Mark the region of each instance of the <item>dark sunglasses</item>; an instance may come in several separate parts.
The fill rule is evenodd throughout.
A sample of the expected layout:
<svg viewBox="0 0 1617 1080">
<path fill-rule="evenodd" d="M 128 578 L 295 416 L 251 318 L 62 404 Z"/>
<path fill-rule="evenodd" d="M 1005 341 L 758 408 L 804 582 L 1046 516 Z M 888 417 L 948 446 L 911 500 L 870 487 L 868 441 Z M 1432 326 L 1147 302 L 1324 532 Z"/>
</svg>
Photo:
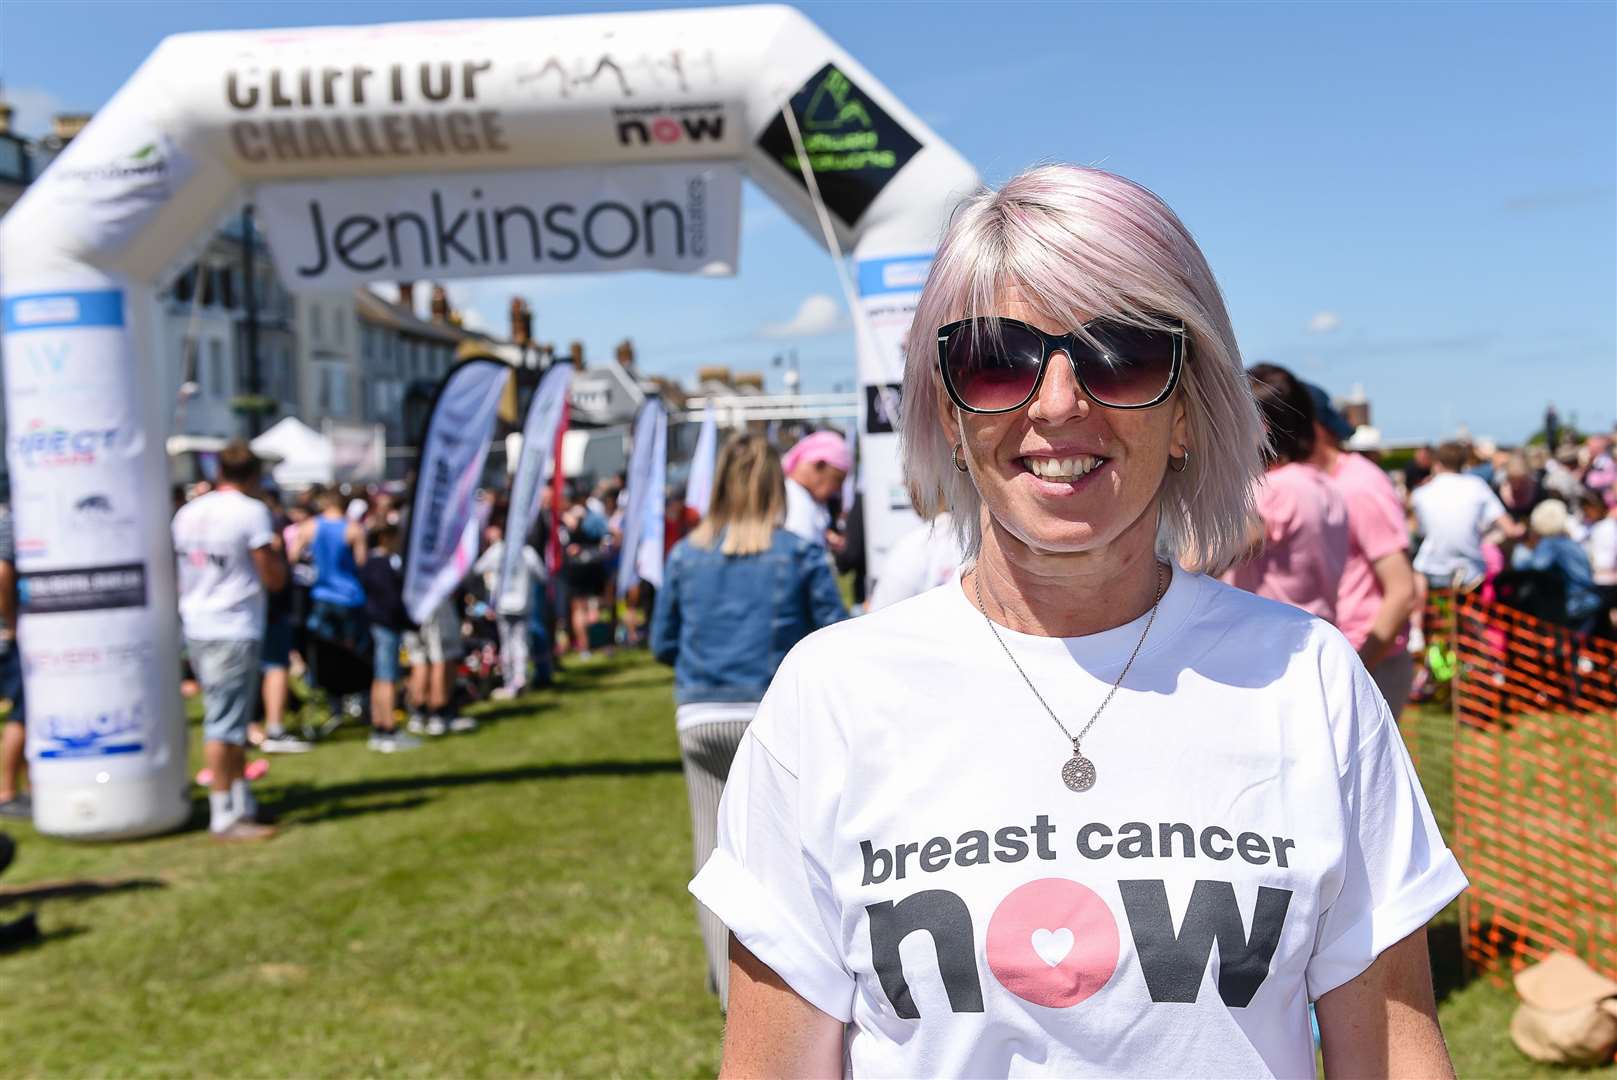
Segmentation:
<svg viewBox="0 0 1617 1080">
<path fill-rule="evenodd" d="M 1082 325 L 1088 339 L 1073 333 L 1053 335 L 1014 319 L 980 315 L 948 324 L 938 329 L 939 363 L 944 385 L 952 401 L 962 410 L 978 413 L 1005 413 L 1025 407 L 1039 391 L 1051 355 L 1059 350 L 1070 358 L 1076 380 L 1086 396 L 1097 404 L 1112 409 L 1144 409 L 1160 404 L 1170 396 L 1179 381 L 1186 349 L 1186 333 L 1179 319 L 1162 318 L 1173 327 L 1163 329 L 1140 326 L 1101 316 Z"/>
</svg>

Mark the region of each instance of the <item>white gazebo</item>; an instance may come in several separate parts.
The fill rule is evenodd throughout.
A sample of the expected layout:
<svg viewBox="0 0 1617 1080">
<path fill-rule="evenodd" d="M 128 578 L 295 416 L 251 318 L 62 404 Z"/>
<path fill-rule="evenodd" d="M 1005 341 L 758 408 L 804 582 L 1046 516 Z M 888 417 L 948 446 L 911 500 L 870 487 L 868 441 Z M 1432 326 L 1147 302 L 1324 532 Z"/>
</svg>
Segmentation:
<svg viewBox="0 0 1617 1080">
<path fill-rule="evenodd" d="M 331 484 L 334 479 L 332 445 L 329 439 L 294 417 L 285 417 L 249 443 L 253 451 L 263 457 L 280 459 L 270 470 L 276 484 L 283 489 L 300 489 L 316 484 Z"/>
</svg>

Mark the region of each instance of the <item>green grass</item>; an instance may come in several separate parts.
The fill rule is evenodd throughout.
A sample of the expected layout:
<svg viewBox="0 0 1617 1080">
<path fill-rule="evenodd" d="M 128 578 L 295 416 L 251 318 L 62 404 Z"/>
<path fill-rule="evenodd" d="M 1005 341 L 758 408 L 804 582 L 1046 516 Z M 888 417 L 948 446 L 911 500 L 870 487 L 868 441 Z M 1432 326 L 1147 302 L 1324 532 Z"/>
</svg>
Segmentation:
<svg viewBox="0 0 1617 1080">
<path fill-rule="evenodd" d="M 487 727 L 475 736 L 437 741 L 417 753 L 383 757 L 367 753 L 353 729 L 310 756 L 277 758 L 260 792 L 291 826 L 281 838 L 252 848 L 220 848 L 198 830 L 132 844 L 80 845 L 38 839 L 22 827 L 20 857 L 0 887 L 0 919 L 37 907 L 47 941 L 0 959 L 0 1075 L 713 1075 L 723 1026 L 706 980 L 686 879 L 691 875 L 689 825 L 666 671 L 636 656 L 575 668 L 563 689 L 480 710 Z M 1483 980 L 1462 984 L 1453 911 L 1433 923 L 1443 1023 L 1462 1077 L 1545 1076 L 1513 1051 L 1506 1032 L 1514 995 Z M 21 900 L 6 895 L 69 879 L 108 886 L 83 895 Z M 1428 777 L 1434 803 L 1447 813 L 1447 786 Z M 1435 752 L 1419 754 L 1424 770 L 1445 760 Z"/>
<path fill-rule="evenodd" d="M 713 1075 L 717 1068 L 722 1018 L 705 985 L 705 967 L 686 884 L 691 872 L 690 829 L 665 673 L 639 660 L 585 667 L 564 692 L 536 695 L 515 708 L 481 710 L 488 727 L 476 736 L 437 741 L 417 752 L 383 757 L 366 752 L 356 733 L 305 757 L 277 757 L 260 792 L 291 827 L 267 845 L 221 849 L 198 831 L 143 842 L 98 846 L 34 841 L 26 828 L 7 884 L 90 878 L 126 884 L 121 892 L 39 905 L 46 943 L 0 960 L 0 1074 L 512 1075 L 519 1074 Z"/>
</svg>

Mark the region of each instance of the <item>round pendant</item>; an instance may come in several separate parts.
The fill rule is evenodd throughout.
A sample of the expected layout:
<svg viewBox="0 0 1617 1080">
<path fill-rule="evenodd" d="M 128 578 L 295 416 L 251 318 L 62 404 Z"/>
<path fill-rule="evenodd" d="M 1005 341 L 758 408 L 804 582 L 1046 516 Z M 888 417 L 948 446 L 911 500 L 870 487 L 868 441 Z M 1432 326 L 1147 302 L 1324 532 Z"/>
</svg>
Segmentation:
<svg viewBox="0 0 1617 1080">
<path fill-rule="evenodd" d="M 1062 780 L 1073 792 L 1084 792 L 1093 787 L 1096 780 L 1096 770 L 1093 762 L 1079 754 L 1075 754 L 1062 768 Z"/>
</svg>

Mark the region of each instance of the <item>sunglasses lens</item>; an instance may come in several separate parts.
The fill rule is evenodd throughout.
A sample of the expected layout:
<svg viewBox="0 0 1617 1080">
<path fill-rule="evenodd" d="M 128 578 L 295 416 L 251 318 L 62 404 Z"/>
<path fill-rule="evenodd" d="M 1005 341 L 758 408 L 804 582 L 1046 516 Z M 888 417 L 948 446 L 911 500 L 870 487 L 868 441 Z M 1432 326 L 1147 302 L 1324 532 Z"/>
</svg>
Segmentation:
<svg viewBox="0 0 1617 1080">
<path fill-rule="evenodd" d="M 1090 353 L 1080 359 L 1084 384 L 1092 398 L 1100 404 L 1118 407 L 1140 406 L 1153 402 L 1163 395 L 1172 380 L 1178 335 L 1166 331 L 1097 319 L 1086 327 L 1087 331 L 1100 347 L 1100 351 Z"/>
<path fill-rule="evenodd" d="M 990 411 L 1008 410 L 1017 407 L 1029 398 L 1038 377 L 1043 351 L 1042 341 L 1022 327 L 983 319 L 965 324 L 954 330 L 946 340 L 945 361 L 950 382 L 962 402 L 969 408 Z"/>
</svg>

